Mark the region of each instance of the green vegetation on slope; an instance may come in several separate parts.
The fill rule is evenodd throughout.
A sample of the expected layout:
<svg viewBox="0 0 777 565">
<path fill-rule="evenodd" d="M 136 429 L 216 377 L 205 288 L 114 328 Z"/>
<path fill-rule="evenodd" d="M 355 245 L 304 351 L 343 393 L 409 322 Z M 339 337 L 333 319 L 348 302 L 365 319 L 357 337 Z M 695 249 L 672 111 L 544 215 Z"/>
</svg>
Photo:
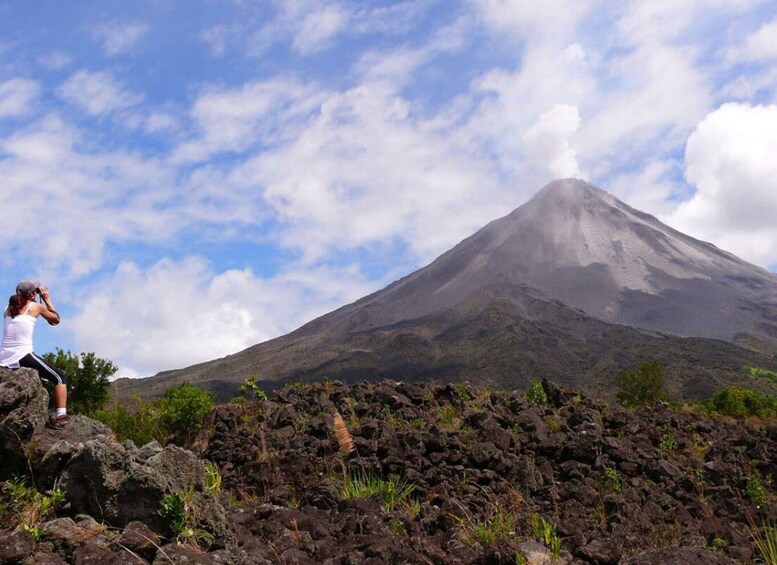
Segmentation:
<svg viewBox="0 0 777 565">
<path fill-rule="evenodd" d="M 719 390 L 712 396 L 702 403 L 703 410 L 712 415 L 722 415 L 738 418 L 753 417 L 769 418 L 777 417 L 777 397 L 739 387 L 731 386 Z"/>
</svg>

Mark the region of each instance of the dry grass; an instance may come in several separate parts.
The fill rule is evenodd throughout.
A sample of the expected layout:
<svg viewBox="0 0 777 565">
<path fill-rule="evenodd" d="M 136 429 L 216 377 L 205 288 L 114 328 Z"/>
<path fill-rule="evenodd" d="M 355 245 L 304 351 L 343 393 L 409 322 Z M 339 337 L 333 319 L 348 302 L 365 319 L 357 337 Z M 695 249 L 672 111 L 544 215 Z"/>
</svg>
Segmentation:
<svg viewBox="0 0 777 565">
<path fill-rule="evenodd" d="M 355 450 L 353 439 L 340 413 L 335 409 L 333 416 L 333 422 L 335 434 L 338 442 L 340 453 L 345 457 L 346 457 Z"/>
</svg>

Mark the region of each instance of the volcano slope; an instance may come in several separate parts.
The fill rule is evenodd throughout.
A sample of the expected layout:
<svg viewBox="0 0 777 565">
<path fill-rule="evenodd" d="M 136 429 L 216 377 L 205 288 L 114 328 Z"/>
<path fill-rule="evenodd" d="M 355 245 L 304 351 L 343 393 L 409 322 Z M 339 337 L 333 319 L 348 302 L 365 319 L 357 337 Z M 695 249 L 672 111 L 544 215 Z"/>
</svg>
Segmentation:
<svg viewBox="0 0 777 565">
<path fill-rule="evenodd" d="M 438 378 L 512 387 L 526 386 L 530 378 L 545 377 L 592 392 L 611 391 L 614 375 L 646 359 L 658 359 L 666 368 L 673 398 L 697 398 L 725 384 L 751 384 L 743 374 L 748 366 L 777 371 L 777 275 L 743 261 L 706 243 L 687 237 L 586 182 L 570 179 L 553 182 L 538 192 L 533 199 L 505 217 L 491 223 L 424 268 L 371 295 L 313 321 L 291 333 L 224 358 L 180 370 L 165 372 L 142 382 L 118 381 L 119 394 L 137 391 L 153 396 L 186 379 L 227 398 L 246 377 L 254 375 L 268 388 L 284 382 L 332 377 L 346 380 L 385 377 L 413 380 Z"/>
</svg>

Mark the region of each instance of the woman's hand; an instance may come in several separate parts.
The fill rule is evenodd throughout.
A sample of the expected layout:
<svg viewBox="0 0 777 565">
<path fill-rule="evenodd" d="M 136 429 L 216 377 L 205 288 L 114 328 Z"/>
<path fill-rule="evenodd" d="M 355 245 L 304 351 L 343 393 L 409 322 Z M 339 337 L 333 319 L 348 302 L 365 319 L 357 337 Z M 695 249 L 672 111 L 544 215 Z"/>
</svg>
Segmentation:
<svg viewBox="0 0 777 565">
<path fill-rule="evenodd" d="M 47 287 L 40 286 L 38 291 L 46 307 L 40 313 L 47 321 L 51 325 L 57 325 L 60 321 L 60 317 L 51 300 L 49 291 L 48 291 Z"/>
</svg>

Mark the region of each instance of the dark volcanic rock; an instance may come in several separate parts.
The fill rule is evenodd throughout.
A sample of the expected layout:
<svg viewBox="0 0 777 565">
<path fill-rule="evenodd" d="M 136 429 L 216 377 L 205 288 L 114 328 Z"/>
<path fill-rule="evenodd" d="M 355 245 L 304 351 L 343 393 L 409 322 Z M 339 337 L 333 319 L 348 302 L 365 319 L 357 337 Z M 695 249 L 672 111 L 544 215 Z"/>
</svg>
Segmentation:
<svg viewBox="0 0 777 565">
<path fill-rule="evenodd" d="M 0 563 L 19 563 L 32 554 L 36 543 L 34 538 L 31 533 L 21 530 L 17 530 L 0 535 Z"/>
<path fill-rule="evenodd" d="M 117 545 L 149 561 L 152 561 L 157 551 L 162 540 L 160 535 L 150 529 L 147 525 L 142 522 L 135 521 L 128 524 L 123 530 L 121 534 L 116 540 Z"/>
<path fill-rule="evenodd" d="M 711 551 L 711 550 L 703 548 L 669 548 L 648 552 L 628 559 L 623 562 L 623 565 L 733 565 L 737 563 L 732 559 Z"/>
<path fill-rule="evenodd" d="M 0 469 L 0 479 L 7 479 L 15 472 L 25 467 L 27 459 L 25 451 L 25 447 L 30 441 L 34 433 L 42 429 L 47 417 L 48 396 L 45 392 L 36 371 L 29 369 L 20 369 L 16 371 L 0 368 L 0 460 L 4 461 Z"/>
<path fill-rule="evenodd" d="M 317 562 L 375 562 L 513 563 L 522 543 L 534 537 L 533 515 L 556 527 L 565 561 L 580 563 L 610 563 L 662 559 L 679 563 L 692 557 L 718 564 L 752 554 L 752 540 L 746 535 L 749 507 L 743 471 L 759 468 L 769 493 L 768 511 L 776 512 L 773 485 L 777 477 L 771 463 L 777 454 L 777 444 L 766 428 L 752 428 L 715 421 L 691 412 L 672 411 L 664 404 L 634 412 L 607 405 L 546 382 L 554 406 L 531 406 L 521 392 L 492 392 L 466 385 L 413 384 L 384 382 L 349 385 L 334 382 L 285 388 L 267 403 L 218 409 L 204 455 L 222 466 L 225 485 L 252 500 L 272 497 L 273 503 L 241 511 L 237 535 L 246 548 L 258 538 L 265 544 L 251 551 L 272 560 L 271 549 L 304 562 L 303 554 Z M 395 474 L 414 486 L 410 498 L 418 509 L 413 517 L 402 503 L 387 511 L 377 496 L 371 500 L 341 500 L 344 477 L 359 477 L 365 472 L 386 480 Z M 357 453 L 343 460 L 331 429 L 328 440 L 310 432 L 307 425 L 332 409 L 330 403 L 341 413 L 354 438 Z M 472 537 L 477 528 L 486 528 L 506 515 L 513 516 L 512 532 L 496 543 L 475 543 Z M 706 463 L 715 462 L 715 483 L 708 479 Z M 400 393 L 410 402 L 392 402 L 391 388 Z M 706 549 L 714 542 L 722 547 L 717 554 Z"/>
<path fill-rule="evenodd" d="M 203 462 L 191 452 L 172 445 L 164 448 L 150 444 L 141 449 L 97 439 L 86 442 L 63 472 L 61 480 L 62 487 L 71 502 L 74 511 L 88 513 L 113 526 L 122 526 L 139 519 L 156 531 L 165 532 L 168 526 L 158 512 L 163 498 L 170 493 L 191 493 L 191 516 L 196 526 L 204 529 L 219 538 L 230 537 L 225 511 L 221 505 L 205 487 L 205 470 Z"/>
</svg>

